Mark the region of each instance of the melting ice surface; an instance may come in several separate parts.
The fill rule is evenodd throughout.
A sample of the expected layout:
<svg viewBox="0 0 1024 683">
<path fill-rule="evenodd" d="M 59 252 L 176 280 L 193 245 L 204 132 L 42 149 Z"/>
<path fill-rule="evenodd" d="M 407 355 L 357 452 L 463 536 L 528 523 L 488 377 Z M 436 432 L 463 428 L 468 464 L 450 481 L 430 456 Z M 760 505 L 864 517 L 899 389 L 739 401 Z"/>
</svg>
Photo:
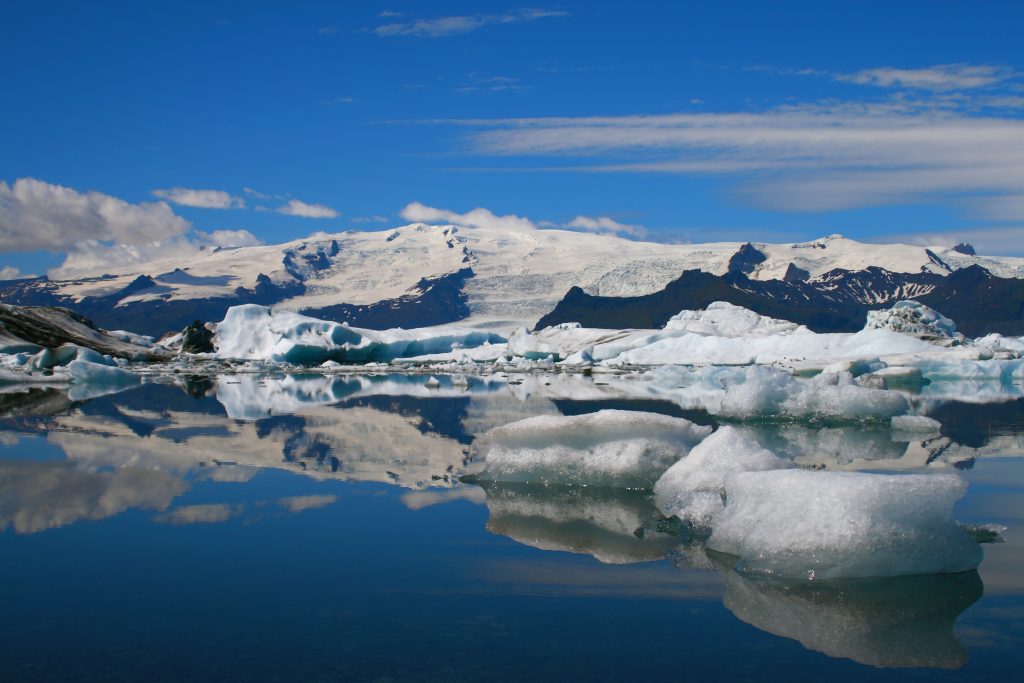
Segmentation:
<svg viewBox="0 0 1024 683">
<path fill-rule="evenodd" d="M 894 678 L 907 666 L 968 680 L 1014 677 L 1024 643 L 1020 497 L 1024 486 L 1024 398 L 1006 377 L 942 381 L 898 391 L 875 390 L 839 371 L 804 380 L 767 368 L 665 368 L 641 375 L 491 374 L 487 375 L 347 374 L 218 374 L 149 378 L 142 384 L 91 382 L 95 395 L 75 394 L 82 386 L 8 386 L 0 396 L 0 669 L 3 680 L 103 679 L 190 680 L 254 679 L 563 680 L 677 679 L 682 669 L 696 677 L 772 679 L 783 668 L 797 680 Z"/>
</svg>

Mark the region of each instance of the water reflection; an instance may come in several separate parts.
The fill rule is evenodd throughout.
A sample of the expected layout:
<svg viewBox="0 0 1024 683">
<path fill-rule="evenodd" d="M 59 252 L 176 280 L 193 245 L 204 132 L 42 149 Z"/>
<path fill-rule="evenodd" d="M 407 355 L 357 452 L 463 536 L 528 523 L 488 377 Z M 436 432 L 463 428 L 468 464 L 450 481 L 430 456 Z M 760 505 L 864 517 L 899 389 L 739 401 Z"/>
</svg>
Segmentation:
<svg viewBox="0 0 1024 683">
<path fill-rule="evenodd" d="M 228 499 L 179 504 L 178 498 L 204 482 L 247 483 L 258 471 L 279 470 L 318 480 L 378 482 L 407 489 L 401 499 L 409 509 L 422 510 L 457 500 L 487 506 L 487 530 L 528 547 L 588 556 L 603 564 L 627 565 L 672 560 L 683 571 L 724 581 L 723 604 L 739 619 L 763 631 L 800 642 L 807 649 L 877 667 L 962 667 L 966 656 L 952 629 L 956 618 L 983 595 L 978 573 L 839 582 L 787 583 L 743 576 L 703 550 L 702 539 L 675 519 L 662 517 L 647 491 L 487 482 L 478 486 L 460 483 L 481 470 L 478 437 L 496 427 L 536 415 L 580 415 L 608 408 L 657 412 L 716 427 L 715 419 L 695 401 L 678 402 L 635 378 L 589 378 L 580 376 L 470 377 L 464 382 L 442 376 L 439 387 L 428 387 L 424 376 L 379 374 L 366 376 L 254 375 L 179 378 L 175 384 L 150 384 L 87 400 L 56 387 L 8 388 L 0 396 L 0 527 L 25 535 L 135 510 L 147 511 L 154 522 L 171 525 L 215 525 L 251 515 L 291 514 L 335 504 L 335 494 L 284 496 L 254 502 Z M 909 438 L 884 427 L 818 428 L 801 424 L 740 426 L 764 446 L 810 469 L 916 469 L 924 467 L 968 467 L 980 459 L 1024 454 L 1024 398 L 977 406 L 932 397 L 925 410 L 943 423 L 941 433 Z M 61 457 L 36 457 L 34 444 L 44 444 Z"/>
<path fill-rule="evenodd" d="M 957 618 L 983 595 L 983 584 L 976 570 L 959 574 L 911 576 L 837 582 L 792 584 L 751 577 L 727 570 L 724 604 L 739 619 L 763 631 L 798 641 L 807 649 L 877 667 L 960 668 L 967 662 L 967 654 L 952 630 Z"/>
</svg>

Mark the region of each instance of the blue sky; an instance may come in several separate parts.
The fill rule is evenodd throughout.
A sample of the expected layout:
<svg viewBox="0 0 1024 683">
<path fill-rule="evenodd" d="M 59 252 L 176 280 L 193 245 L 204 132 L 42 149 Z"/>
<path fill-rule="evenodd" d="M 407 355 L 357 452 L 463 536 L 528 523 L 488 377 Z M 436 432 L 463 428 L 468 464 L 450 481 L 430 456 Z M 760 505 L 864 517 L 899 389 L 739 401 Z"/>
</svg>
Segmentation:
<svg viewBox="0 0 1024 683">
<path fill-rule="evenodd" d="M 38 274 L 61 265 L 69 251 L 83 268 L 115 259 L 142 258 L 158 249 L 293 239 L 319 230 L 378 229 L 424 215 L 427 206 L 460 214 L 481 206 L 498 215 L 515 214 L 542 226 L 574 224 L 581 229 L 616 230 L 664 241 L 794 241 L 836 232 L 871 241 L 973 242 L 984 252 L 1024 255 L 1024 53 L 1020 39 L 1024 2 L 547 3 L 367 2 L 343 3 L 5 2 L 0 10 L 0 54 L 6 67 L 0 113 L 0 266 Z"/>
</svg>

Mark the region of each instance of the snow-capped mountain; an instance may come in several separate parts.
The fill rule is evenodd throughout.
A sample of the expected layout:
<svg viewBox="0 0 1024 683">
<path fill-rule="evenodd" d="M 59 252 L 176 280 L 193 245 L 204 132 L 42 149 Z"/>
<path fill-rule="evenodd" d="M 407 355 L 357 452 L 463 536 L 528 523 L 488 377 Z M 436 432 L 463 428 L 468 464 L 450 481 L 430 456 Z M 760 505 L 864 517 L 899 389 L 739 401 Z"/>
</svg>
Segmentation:
<svg viewBox="0 0 1024 683">
<path fill-rule="evenodd" d="M 450 323 L 497 329 L 533 324 L 552 309 L 573 286 L 601 297 L 643 296 L 658 292 L 688 269 L 757 283 L 816 282 L 820 291 L 874 306 L 929 292 L 949 273 L 974 264 L 999 277 L 1024 278 L 1024 259 L 976 256 L 965 244 L 954 248 L 890 244 L 865 244 L 836 235 L 797 244 L 747 244 L 732 242 L 678 245 L 635 241 L 612 236 L 557 230 L 511 230 L 495 228 L 413 224 L 385 231 L 323 234 L 278 245 L 207 249 L 186 263 L 169 258 L 122 266 L 111 265 L 105 272 L 67 280 L 32 279 L 9 282 L 0 287 L 0 303 L 65 306 L 92 318 L 100 326 L 156 334 L 181 327 L 195 319 L 220 320 L 228 307 L 242 303 L 274 305 L 365 327 L 414 327 Z"/>
</svg>

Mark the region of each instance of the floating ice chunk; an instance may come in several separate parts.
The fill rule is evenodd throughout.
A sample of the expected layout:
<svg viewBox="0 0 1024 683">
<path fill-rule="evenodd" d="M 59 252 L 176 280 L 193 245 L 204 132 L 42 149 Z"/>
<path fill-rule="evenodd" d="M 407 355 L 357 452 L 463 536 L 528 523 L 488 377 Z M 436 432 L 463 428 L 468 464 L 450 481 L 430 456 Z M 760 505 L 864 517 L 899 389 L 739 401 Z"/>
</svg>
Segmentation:
<svg viewBox="0 0 1024 683">
<path fill-rule="evenodd" d="M 1002 349 L 1024 353 L 1024 337 L 1008 337 L 997 333 L 993 333 L 974 340 L 975 345 L 984 346 L 993 350 Z"/>
<path fill-rule="evenodd" d="M 792 322 L 760 315 L 748 309 L 726 302 L 719 301 L 709 304 L 705 310 L 685 310 L 669 319 L 663 329 L 684 332 L 691 332 L 706 336 L 729 337 L 746 337 L 790 334 L 800 331 L 806 331 L 805 327 Z"/>
<path fill-rule="evenodd" d="M 304 316 L 293 312 L 249 304 L 229 308 L 223 321 L 218 324 L 214 342 L 217 357 L 226 359 L 257 360 L 305 365 L 317 365 L 329 360 L 344 362 L 360 362 L 389 360 L 397 358 L 450 352 L 454 349 L 478 346 L 486 342 L 504 342 L 503 338 L 493 333 L 476 330 L 434 329 L 407 330 L 397 329 L 381 331 L 361 329 L 338 323 Z"/>
<path fill-rule="evenodd" d="M 810 380 L 798 379 L 784 371 L 774 368 L 755 366 L 748 369 L 741 381 L 728 385 L 718 414 L 735 419 L 814 419 L 830 421 L 850 421 L 889 420 L 892 416 L 906 413 L 910 405 L 905 397 L 897 392 L 866 388 L 856 385 L 848 373 L 822 374 Z"/>
<path fill-rule="evenodd" d="M 425 382 L 425 386 L 432 389 L 439 388 L 441 384 L 440 380 L 434 376 L 430 376 L 428 380 Z"/>
<path fill-rule="evenodd" d="M 891 308 L 868 312 L 865 329 L 883 329 L 925 338 L 946 339 L 954 337 L 956 333 L 955 322 L 916 300 L 897 301 Z"/>
<path fill-rule="evenodd" d="M 648 488 L 670 466 L 711 432 L 711 428 L 694 424 L 688 420 L 650 413 L 618 410 L 604 410 L 591 414 L 565 417 L 537 416 L 493 429 L 480 439 L 486 451 L 486 468 L 480 476 L 483 481 L 511 481 L 633 488 Z"/>
<path fill-rule="evenodd" d="M 780 458 L 764 448 L 748 435 L 731 426 L 723 426 L 692 449 L 689 454 L 670 467 L 655 484 L 654 490 L 659 507 L 667 515 L 674 515 L 699 527 L 711 527 L 714 519 L 724 508 L 725 478 L 732 473 L 792 468 L 792 462 Z"/>
<path fill-rule="evenodd" d="M 107 364 L 81 359 L 77 359 L 67 364 L 71 376 L 75 382 L 111 386 L 120 386 L 140 383 L 140 379 L 135 373 Z"/>
<path fill-rule="evenodd" d="M 893 430 L 902 432 L 926 434 L 934 434 L 939 432 L 941 428 L 941 423 L 931 418 L 924 416 L 903 415 L 891 417 L 891 425 Z"/>
<path fill-rule="evenodd" d="M 796 640 L 807 649 L 877 667 L 902 667 L 959 668 L 967 662 L 966 652 L 954 634 L 953 627 L 958 616 L 982 596 L 983 586 L 977 572 L 942 575 L 910 576 L 879 579 L 846 580 L 841 582 L 805 582 L 797 584 L 727 572 L 723 604 L 740 620 L 768 633 Z"/>
<path fill-rule="evenodd" d="M 1004 360 L 983 360 L 940 358 L 922 358 L 908 361 L 906 365 L 918 369 L 924 378 L 931 381 L 942 380 L 994 381 L 1011 384 L 1024 378 L 1024 359 Z"/>
<path fill-rule="evenodd" d="M 897 475 L 792 470 L 739 473 L 726 479 L 726 508 L 715 520 L 714 530 L 707 544 L 711 549 L 738 557 L 737 570 L 793 578 L 868 577 L 967 571 L 976 568 L 982 557 L 980 546 L 953 520 L 952 507 L 966 492 L 967 483 L 959 477 L 945 474 Z"/>
</svg>

